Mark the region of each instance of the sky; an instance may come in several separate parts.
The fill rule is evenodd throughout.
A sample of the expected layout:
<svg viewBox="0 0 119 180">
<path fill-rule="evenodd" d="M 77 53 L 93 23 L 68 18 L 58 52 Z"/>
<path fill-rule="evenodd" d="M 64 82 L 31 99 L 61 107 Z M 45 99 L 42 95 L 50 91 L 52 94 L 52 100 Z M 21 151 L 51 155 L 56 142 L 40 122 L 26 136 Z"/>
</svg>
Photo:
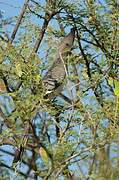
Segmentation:
<svg viewBox="0 0 119 180">
<path fill-rule="evenodd" d="M 21 6 L 23 5 L 24 0 L 0 0 L 0 11 L 1 9 L 4 13 L 4 15 L 6 18 L 15 16 L 19 14 Z"/>
<path fill-rule="evenodd" d="M 19 14 L 21 10 L 22 5 L 23 7 L 24 0 L 0 0 L 0 10 L 2 13 L 2 20 L 6 20 L 10 18 L 12 18 L 19 15 Z M 8 32 L 6 33 L 10 35 L 12 33 L 14 26 L 7 26 L 9 25 L 5 26 L 1 25 L 1 18 L 0 21 L 0 32 L 4 32 L 2 31 Z"/>
</svg>

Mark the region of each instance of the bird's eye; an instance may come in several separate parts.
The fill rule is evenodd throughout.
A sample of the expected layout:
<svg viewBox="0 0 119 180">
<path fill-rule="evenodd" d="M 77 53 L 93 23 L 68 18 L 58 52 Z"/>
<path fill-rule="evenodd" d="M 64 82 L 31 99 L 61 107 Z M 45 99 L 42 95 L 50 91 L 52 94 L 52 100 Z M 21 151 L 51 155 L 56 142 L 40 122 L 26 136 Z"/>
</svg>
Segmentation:
<svg viewBox="0 0 119 180">
<path fill-rule="evenodd" d="M 68 42 L 67 44 L 66 42 L 66 46 L 69 46 Z"/>
</svg>

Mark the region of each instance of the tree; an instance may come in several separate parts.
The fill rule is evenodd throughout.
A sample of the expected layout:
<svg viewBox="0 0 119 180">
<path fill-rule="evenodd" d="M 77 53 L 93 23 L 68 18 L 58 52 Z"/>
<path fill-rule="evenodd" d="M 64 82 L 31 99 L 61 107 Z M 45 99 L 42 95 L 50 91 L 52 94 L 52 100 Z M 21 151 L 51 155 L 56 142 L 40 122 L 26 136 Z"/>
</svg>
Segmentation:
<svg viewBox="0 0 119 180">
<path fill-rule="evenodd" d="M 1 121 L 0 130 L 0 146 L 1 160 L 0 164 L 1 178 L 3 179 L 11 177 L 14 179 L 39 179 L 90 179 L 119 179 L 118 164 L 119 166 L 118 143 L 119 134 L 118 130 L 119 122 L 119 78 L 118 31 L 118 7 L 119 5 L 117 1 L 106 0 L 102 1 L 86 0 L 80 1 L 76 0 L 72 1 L 64 0 L 48 0 L 44 1 L 30 0 L 25 0 L 24 4 L 18 17 L 13 19 L 15 25 L 11 36 L 4 31 L 0 32 L 0 85 L 0 117 Z M 52 98 L 47 97 L 43 81 L 43 77 L 51 66 L 57 54 L 59 42 L 67 35 L 71 28 L 75 28 L 75 41 L 71 51 L 65 58 L 65 64 L 64 62 L 66 76 L 61 83 L 64 89 L 57 94 L 53 94 Z M 9 162 L 6 159 L 11 158 Z"/>
</svg>

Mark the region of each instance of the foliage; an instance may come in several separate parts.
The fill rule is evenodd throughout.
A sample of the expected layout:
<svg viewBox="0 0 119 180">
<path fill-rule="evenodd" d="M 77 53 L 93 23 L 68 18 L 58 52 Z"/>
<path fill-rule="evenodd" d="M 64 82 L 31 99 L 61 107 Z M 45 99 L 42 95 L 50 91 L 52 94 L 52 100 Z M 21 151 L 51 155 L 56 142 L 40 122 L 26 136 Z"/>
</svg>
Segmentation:
<svg viewBox="0 0 119 180">
<path fill-rule="evenodd" d="M 118 168 L 119 164 L 119 147 L 118 143 L 119 135 L 119 67 L 119 58 L 118 49 L 119 45 L 118 28 L 118 9 L 119 5 L 117 1 L 108 0 L 86 0 L 80 1 L 74 0 L 73 2 L 68 0 L 48 0 L 41 3 L 36 0 L 26 0 L 24 5 L 18 18 L 14 18 L 14 27 L 13 32 L 8 33 L 0 31 L 0 127 L 0 173 L 1 179 L 9 177 L 21 179 L 26 178 L 37 179 L 38 177 L 42 179 L 86 179 L 111 180 L 119 178 L 119 172 Z M 51 99 L 46 97 L 44 85 L 42 79 L 47 70 L 51 65 L 58 51 L 58 45 L 62 38 L 69 32 L 72 27 L 75 27 L 76 31 L 75 43 L 70 54 L 67 58 L 66 71 L 67 69 L 66 77 L 63 83 L 64 91 Z M 7 24 L 8 28 L 12 29 L 10 23 Z M 6 161 L 10 156 L 10 162 Z"/>
</svg>

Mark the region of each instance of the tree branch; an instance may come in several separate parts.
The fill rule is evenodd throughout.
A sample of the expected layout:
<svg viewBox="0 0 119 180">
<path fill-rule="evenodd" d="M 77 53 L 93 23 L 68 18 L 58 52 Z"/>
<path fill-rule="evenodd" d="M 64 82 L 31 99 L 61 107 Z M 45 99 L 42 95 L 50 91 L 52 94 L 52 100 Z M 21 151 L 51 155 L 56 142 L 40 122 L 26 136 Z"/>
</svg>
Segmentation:
<svg viewBox="0 0 119 180">
<path fill-rule="evenodd" d="M 77 29 L 76 28 L 78 42 L 79 48 L 84 59 L 86 63 L 87 71 L 87 75 L 88 73 L 89 78 L 91 78 L 90 65 L 88 61 L 87 56 L 85 54 L 80 41 L 80 37 Z"/>
<path fill-rule="evenodd" d="M 16 25 L 12 33 L 10 42 L 12 43 L 15 38 L 17 32 L 22 20 L 24 15 L 26 11 L 26 9 L 28 5 L 29 0 L 25 0 L 25 2 L 23 6 L 20 14 Z"/>
<path fill-rule="evenodd" d="M 45 19 L 43 25 L 39 36 L 34 46 L 33 51 L 35 53 L 37 53 L 38 50 L 40 45 L 43 38 L 48 25 L 51 18 L 50 16 L 49 19 Z"/>
</svg>

